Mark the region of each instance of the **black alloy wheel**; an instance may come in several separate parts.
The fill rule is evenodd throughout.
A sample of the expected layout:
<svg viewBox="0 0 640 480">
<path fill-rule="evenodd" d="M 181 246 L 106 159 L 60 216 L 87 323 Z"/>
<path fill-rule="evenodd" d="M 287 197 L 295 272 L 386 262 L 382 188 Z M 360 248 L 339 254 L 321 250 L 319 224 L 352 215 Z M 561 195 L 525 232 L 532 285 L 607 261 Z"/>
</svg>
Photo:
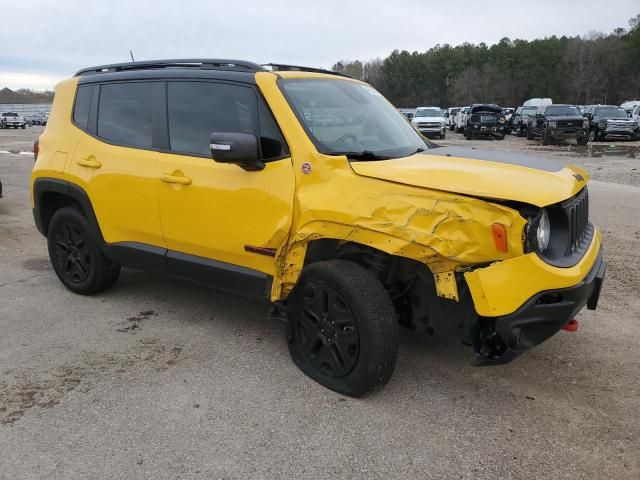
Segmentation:
<svg viewBox="0 0 640 480">
<path fill-rule="evenodd" d="M 390 297 L 377 277 L 358 264 L 344 260 L 331 260 L 311 264 L 304 268 L 300 280 L 288 300 L 288 341 L 290 354 L 294 362 L 306 375 L 326 387 L 337 392 L 355 397 L 364 395 L 380 388 L 388 382 L 394 370 L 398 346 L 398 322 Z"/>
<path fill-rule="evenodd" d="M 121 268 L 119 264 L 106 258 L 100 249 L 98 242 L 99 232 L 92 231 L 91 226 L 81 211 L 74 207 L 63 207 L 54 213 L 48 226 L 47 236 L 49 256 L 54 270 L 59 279 L 69 290 L 82 295 L 91 295 L 104 290 L 112 285 L 117 281 Z"/>
<path fill-rule="evenodd" d="M 318 370 L 333 378 L 339 378 L 343 377 L 352 371 L 357 361 L 360 347 L 360 342 L 357 324 L 351 311 L 343 298 L 335 289 L 328 285 L 311 283 L 305 286 L 302 297 L 301 313 L 296 330 L 297 340 L 301 346 L 303 354 L 308 362 Z"/>
<path fill-rule="evenodd" d="M 60 224 L 55 233 L 53 231 L 55 247 L 55 256 L 54 260 L 67 281 L 72 284 L 79 284 L 85 281 L 89 275 L 91 270 L 92 256 L 88 246 L 87 241 L 83 233 L 77 225 L 68 221 Z"/>
</svg>

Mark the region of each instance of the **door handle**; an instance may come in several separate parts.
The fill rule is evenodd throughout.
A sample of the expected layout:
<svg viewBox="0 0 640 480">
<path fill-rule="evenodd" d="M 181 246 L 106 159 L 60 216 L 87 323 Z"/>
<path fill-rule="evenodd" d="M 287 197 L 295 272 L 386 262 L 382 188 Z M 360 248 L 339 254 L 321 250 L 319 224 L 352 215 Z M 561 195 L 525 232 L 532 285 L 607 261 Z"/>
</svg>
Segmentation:
<svg viewBox="0 0 640 480">
<path fill-rule="evenodd" d="M 77 165 L 95 169 L 97 169 L 101 167 L 101 162 L 92 157 L 87 158 L 76 161 Z"/>
<path fill-rule="evenodd" d="M 160 179 L 165 182 L 168 183 L 184 185 L 189 185 L 192 183 L 192 179 L 189 177 L 183 176 L 179 176 L 168 174 L 161 174 Z"/>
</svg>

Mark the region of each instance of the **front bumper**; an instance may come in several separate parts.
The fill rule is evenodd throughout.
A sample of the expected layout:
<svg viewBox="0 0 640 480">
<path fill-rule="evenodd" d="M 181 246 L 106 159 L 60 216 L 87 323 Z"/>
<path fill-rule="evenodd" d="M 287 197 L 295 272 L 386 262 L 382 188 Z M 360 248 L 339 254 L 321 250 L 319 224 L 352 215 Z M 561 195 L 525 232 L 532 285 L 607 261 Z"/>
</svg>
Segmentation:
<svg viewBox="0 0 640 480">
<path fill-rule="evenodd" d="M 472 297 L 476 314 L 480 317 L 482 326 L 475 347 L 480 356 L 475 365 L 483 365 L 507 363 L 553 335 L 571 320 L 585 305 L 590 309 L 596 308 L 606 268 L 601 251 L 601 234 L 596 230 L 590 245 L 579 262 L 571 267 L 556 267 L 548 264 L 533 253 L 496 263 L 487 267 L 464 273 Z"/>
<path fill-rule="evenodd" d="M 606 139 L 624 139 L 629 140 L 634 138 L 638 136 L 639 132 L 638 131 L 623 129 L 616 129 L 608 128 L 603 131 L 602 132 L 601 136 Z"/>
<path fill-rule="evenodd" d="M 512 314 L 488 320 L 480 334 L 476 346 L 479 356 L 474 365 L 483 366 L 509 363 L 520 355 L 554 335 L 576 316 L 585 305 L 590 310 L 596 309 L 605 275 L 607 263 L 603 261 L 601 252 L 599 252 L 596 262 L 587 276 L 577 285 L 567 288 L 542 292 L 528 300 L 522 307 Z"/>
<path fill-rule="evenodd" d="M 482 125 L 478 126 L 472 125 L 468 127 L 471 134 L 475 136 L 503 136 L 506 132 L 506 126 L 488 126 Z"/>
<path fill-rule="evenodd" d="M 434 128 L 436 127 L 418 127 L 418 131 L 422 134 L 426 136 L 437 135 L 441 135 L 445 133 L 446 131 L 446 127 L 440 128 L 441 127 Z"/>
<path fill-rule="evenodd" d="M 547 129 L 552 138 L 560 139 L 567 138 L 572 138 L 584 136 L 588 136 L 588 130 L 583 128 L 567 128 L 560 127 L 556 128 Z"/>
</svg>

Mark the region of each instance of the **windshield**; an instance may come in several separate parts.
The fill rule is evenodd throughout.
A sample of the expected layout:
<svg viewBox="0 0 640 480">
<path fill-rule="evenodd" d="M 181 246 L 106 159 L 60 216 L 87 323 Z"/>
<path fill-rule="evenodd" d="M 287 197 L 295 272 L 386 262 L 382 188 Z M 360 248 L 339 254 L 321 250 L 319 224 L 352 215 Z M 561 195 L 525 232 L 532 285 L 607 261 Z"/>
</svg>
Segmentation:
<svg viewBox="0 0 640 480">
<path fill-rule="evenodd" d="M 2 116 L 7 117 L 17 117 L 19 116 L 15 113 L 3 113 Z"/>
<path fill-rule="evenodd" d="M 426 108 L 424 109 L 417 109 L 416 112 L 415 117 L 442 117 L 442 111 L 439 109 Z"/>
<path fill-rule="evenodd" d="M 528 107 L 523 107 L 521 114 L 524 115 L 534 115 L 538 108 L 539 107 L 531 106 L 526 106 Z"/>
<path fill-rule="evenodd" d="M 597 108 L 595 112 L 596 116 L 611 118 L 628 118 L 626 111 L 621 108 L 609 107 L 603 108 Z"/>
<path fill-rule="evenodd" d="M 582 116 L 578 108 L 571 106 L 551 106 L 546 108 L 545 113 L 551 116 Z"/>
<path fill-rule="evenodd" d="M 452 115 L 452 116 L 457 114 L 460 110 L 459 108 L 454 108 L 450 110 L 450 115 Z"/>
<path fill-rule="evenodd" d="M 283 79 L 278 82 L 297 116 L 319 151 L 327 154 L 368 157 L 367 159 L 388 158 L 407 156 L 433 146 L 425 140 L 381 94 L 368 85 L 340 79 Z"/>
</svg>

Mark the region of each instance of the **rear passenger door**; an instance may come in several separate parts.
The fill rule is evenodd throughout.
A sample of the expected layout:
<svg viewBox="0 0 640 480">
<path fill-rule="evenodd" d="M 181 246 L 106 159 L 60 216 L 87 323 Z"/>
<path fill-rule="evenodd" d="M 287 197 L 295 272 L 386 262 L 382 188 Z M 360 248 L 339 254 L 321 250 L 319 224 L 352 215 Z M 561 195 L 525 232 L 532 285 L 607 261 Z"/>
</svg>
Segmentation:
<svg viewBox="0 0 640 480">
<path fill-rule="evenodd" d="M 79 87 L 74 109 L 74 124 L 86 133 L 80 137 L 69 168 L 69 180 L 84 188 L 90 199 L 105 241 L 109 243 L 129 242 L 159 247 L 164 247 L 157 202 L 158 174 L 158 153 L 154 151 L 154 116 L 159 116 L 158 101 L 164 93 L 163 82 L 127 82 L 89 85 Z M 82 107 L 89 100 L 89 108 Z"/>
<path fill-rule="evenodd" d="M 266 104 L 253 85 L 207 81 L 167 81 L 167 114 L 168 152 L 160 154 L 161 172 L 166 176 L 159 189 L 160 214 L 166 245 L 169 250 L 167 261 L 169 268 L 175 271 L 179 268 L 178 262 L 186 262 L 211 264 L 208 260 L 216 260 L 222 270 L 230 265 L 245 267 L 271 275 L 275 272 L 275 251 L 287 240 L 293 212 L 294 178 L 292 163 L 284 140 Z M 251 133 L 259 137 L 262 157 L 267 167 L 259 171 L 247 171 L 235 164 L 218 163 L 211 158 L 210 135 L 213 131 L 233 133 Z"/>
</svg>

